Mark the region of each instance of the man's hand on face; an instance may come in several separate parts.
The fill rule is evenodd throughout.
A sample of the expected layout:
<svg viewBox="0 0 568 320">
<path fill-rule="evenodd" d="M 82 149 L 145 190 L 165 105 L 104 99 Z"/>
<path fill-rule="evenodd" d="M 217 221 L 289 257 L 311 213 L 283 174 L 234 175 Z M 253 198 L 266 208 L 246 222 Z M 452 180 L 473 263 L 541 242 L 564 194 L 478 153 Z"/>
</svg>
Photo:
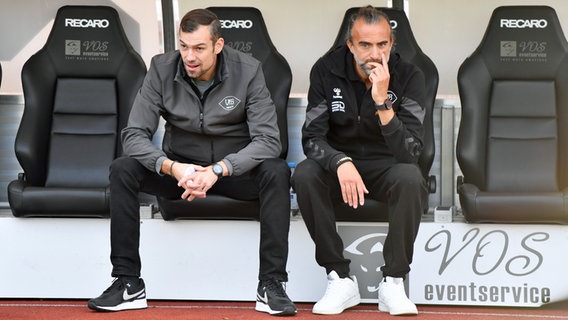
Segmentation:
<svg viewBox="0 0 568 320">
<path fill-rule="evenodd" d="M 381 56 L 381 63 L 375 62 L 368 62 L 368 64 L 371 68 L 371 72 L 369 76 L 370 81 L 372 86 L 371 89 L 371 93 L 372 97 L 376 104 L 382 104 L 388 97 L 387 93 L 389 86 L 390 78 L 390 74 L 387 60 L 383 53 Z"/>
<path fill-rule="evenodd" d="M 343 201 L 353 208 L 357 208 L 360 205 L 364 205 L 364 195 L 369 193 L 364 184 L 361 177 L 356 168 L 352 162 L 349 161 L 342 164 L 337 168 L 337 172 L 338 178 L 340 184 Z"/>
<path fill-rule="evenodd" d="M 388 91 L 390 79 L 390 73 L 388 67 L 388 62 L 385 56 L 383 52 L 381 55 L 381 63 L 375 62 L 371 62 L 367 63 L 373 68 L 369 76 L 369 80 L 371 83 L 371 94 L 372 98 L 377 105 L 382 105 L 388 98 Z M 383 111 L 379 111 L 376 113 L 379 117 L 381 125 L 387 125 L 393 118 L 395 116 L 395 112 L 392 110 L 385 110 Z"/>
</svg>

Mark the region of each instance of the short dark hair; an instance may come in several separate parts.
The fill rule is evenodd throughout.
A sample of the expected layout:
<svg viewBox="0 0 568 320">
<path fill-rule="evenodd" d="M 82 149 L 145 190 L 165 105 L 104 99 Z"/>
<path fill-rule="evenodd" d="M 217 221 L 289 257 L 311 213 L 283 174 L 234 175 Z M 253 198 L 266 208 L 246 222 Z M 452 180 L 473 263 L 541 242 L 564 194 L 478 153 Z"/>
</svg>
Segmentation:
<svg viewBox="0 0 568 320">
<path fill-rule="evenodd" d="M 211 37 L 213 42 L 217 41 L 217 39 L 221 38 L 221 26 L 220 22 L 218 18 L 212 11 L 205 9 L 194 9 L 185 14 L 182 19 L 180 23 L 180 32 L 185 32 L 190 33 L 196 30 L 200 26 L 209 26 Z"/>
<path fill-rule="evenodd" d="M 346 35 L 346 40 L 352 41 L 352 32 L 353 26 L 356 20 L 363 18 L 367 24 L 372 24 L 377 23 L 383 20 L 386 20 L 388 24 L 390 29 L 391 38 L 394 42 L 394 33 L 388 15 L 384 12 L 370 5 L 363 7 L 359 8 L 359 10 L 351 15 L 349 19 L 348 27 Z"/>
</svg>

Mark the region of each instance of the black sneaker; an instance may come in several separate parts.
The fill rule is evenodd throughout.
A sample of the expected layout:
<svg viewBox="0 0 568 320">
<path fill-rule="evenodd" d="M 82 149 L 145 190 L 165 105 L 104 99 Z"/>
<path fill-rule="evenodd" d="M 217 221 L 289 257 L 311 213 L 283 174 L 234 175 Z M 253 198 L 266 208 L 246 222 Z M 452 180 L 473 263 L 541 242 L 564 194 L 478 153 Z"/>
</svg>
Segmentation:
<svg viewBox="0 0 568 320">
<path fill-rule="evenodd" d="M 259 282 L 257 292 L 257 296 L 255 309 L 258 311 L 267 313 L 278 316 L 288 316 L 295 315 L 297 311 L 296 307 L 286 294 L 284 286 L 279 280 L 264 280 Z"/>
<path fill-rule="evenodd" d="M 93 310 L 98 311 L 117 311 L 147 308 L 147 305 L 144 281 L 140 277 L 139 281 L 129 281 L 123 277 L 119 277 L 114 280 L 111 286 L 107 289 L 98 297 L 88 301 L 88 307 Z"/>
</svg>

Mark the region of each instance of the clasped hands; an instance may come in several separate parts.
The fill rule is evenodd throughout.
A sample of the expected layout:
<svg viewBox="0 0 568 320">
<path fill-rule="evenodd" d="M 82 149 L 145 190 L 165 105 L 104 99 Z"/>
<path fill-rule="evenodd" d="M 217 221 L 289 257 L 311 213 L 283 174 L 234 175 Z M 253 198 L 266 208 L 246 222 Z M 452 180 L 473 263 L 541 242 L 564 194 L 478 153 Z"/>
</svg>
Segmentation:
<svg viewBox="0 0 568 320">
<path fill-rule="evenodd" d="M 172 170 L 172 174 L 177 181 L 178 179 L 178 186 L 184 188 L 184 191 L 180 197 L 188 201 L 192 201 L 196 198 L 205 198 L 208 190 L 215 184 L 218 179 L 217 175 L 211 170 L 211 166 L 205 167 L 199 165 L 182 163 L 176 163 Z"/>
</svg>

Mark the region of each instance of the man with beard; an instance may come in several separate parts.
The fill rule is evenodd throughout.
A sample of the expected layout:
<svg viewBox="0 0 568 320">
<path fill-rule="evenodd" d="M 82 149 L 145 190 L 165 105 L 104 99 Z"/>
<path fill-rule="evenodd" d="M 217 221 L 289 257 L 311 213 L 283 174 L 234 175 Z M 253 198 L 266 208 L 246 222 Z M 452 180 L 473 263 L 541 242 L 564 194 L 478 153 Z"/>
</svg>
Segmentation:
<svg viewBox="0 0 568 320">
<path fill-rule="evenodd" d="M 389 230 L 383 248 L 385 265 L 380 268 L 384 279 L 379 280 L 378 309 L 393 315 L 417 314 L 417 307 L 408 299 L 402 282 L 410 270 L 414 243 L 419 227 L 421 216 L 427 204 L 427 192 L 426 183 L 417 164 L 422 148 L 425 91 L 424 76 L 417 67 L 402 60 L 398 54 L 391 53 L 395 38 L 388 17 L 380 10 L 368 6 L 362 8 L 351 17 L 347 34 L 346 44 L 328 53 L 317 61 L 311 71 L 305 122 L 302 129 L 302 144 L 307 158 L 296 167 L 292 181 L 304 221 L 315 243 L 317 263 L 326 269 L 328 284 L 324 297 L 315 304 L 312 311 L 318 314 L 337 314 L 361 302 L 356 279 L 349 276 L 349 260 L 343 256 L 344 245 L 337 231 L 333 202 L 342 201 L 355 209 L 364 205 L 366 196 L 387 203 L 389 211 Z"/>
<path fill-rule="evenodd" d="M 285 292 L 283 282 L 287 281 L 286 270 L 290 216 L 289 180 L 290 171 L 285 160 L 279 158 L 281 147 L 274 104 L 267 89 L 260 62 L 245 54 L 224 46 L 219 19 L 209 10 L 197 9 L 189 12 L 181 19 L 179 31 L 179 50 L 155 56 L 142 86 L 134 102 L 127 126 L 121 133 L 125 156 L 114 161 L 110 167 L 111 213 L 111 255 L 113 284 L 98 297 L 88 301 L 88 308 L 99 311 L 114 311 L 147 308 L 145 282 L 140 278 L 141 264 L 139 253 L 140 223 L 138 195 L 140 191 L 174 199 L 180 197 L 189 201 L 197 201 L 209 194 L 221 194 L 244 200 L 260 199 L 260 263 L 256 310 L 276 315 L 296 315 L 297 309 Z M 161 116 L 166 122 L 162 150 L 151 142 Z M 186 285 L 172 282 L 172 286 Z"/>
</svg>

